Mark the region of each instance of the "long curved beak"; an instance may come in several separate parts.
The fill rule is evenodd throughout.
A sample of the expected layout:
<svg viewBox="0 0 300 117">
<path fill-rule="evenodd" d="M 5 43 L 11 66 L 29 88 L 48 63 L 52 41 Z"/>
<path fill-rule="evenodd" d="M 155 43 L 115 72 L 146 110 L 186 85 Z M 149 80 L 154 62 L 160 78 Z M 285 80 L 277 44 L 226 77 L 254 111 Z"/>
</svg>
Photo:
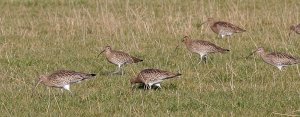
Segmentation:
<svg viewBox="0 0 300 117">
<path fill-rule="evenodd" d="M 40 84 L 41 80 L 39 80 L 36 85 L 35 84 L 34 90 L 36 90 L 37 86 Z"/>
<path fill-rule="evenodd" d="M 179 46 L 178 44 L 175 48 L 175 52 L 179 47 Z"/>
<path fill-rule="evenodd" d="M 201 26 L 209 21 L 205 21 L 201 23 L 200 26 Z"/>
<path fill-rule="evenodd" d="M 104 50 L 100 52 L 97 56 L 97 59 L 102 53 L 106 50 Z"/>
<path fill-rule="evenodd" d="M 181 38 L 181 42 L 184 42 L 184 38 Z"/>
<path fill-rule="evenodd" d="M 177 51 L 178 47 L 179 49 L 179 45 L 178 43 L 174 50 L 175 51 Z M 182 43 L 184 41 L 182 38 Z"/>
<path fill-rule="evenodd" d="M 32 90 L 32 95 L 30 96 L 34 96 L 36 93 L 36 89 L 39 84 L 40 84 L 41 80 L 39 80 L 36 84 L 34 88 Z"/>
<path fill-rule="evenodd" d="M 180 44 L 179 44 L 175 47 L 174 51 L 177 51 L 179 47 Z M 183 39 L 182 37 L 181 42 L 184 42 L 184 38 Z"/>
<path fill-rule="evenodd" d="M 247 59 L 251 56 L 256 52 L 256 50 L 252 52 L 245 58 Z"/>
<path fill-rule="evenodd" d="M 133 92 L 135 88 L 135 84 L 131 84 L 131 89 Z"/>
</svg>

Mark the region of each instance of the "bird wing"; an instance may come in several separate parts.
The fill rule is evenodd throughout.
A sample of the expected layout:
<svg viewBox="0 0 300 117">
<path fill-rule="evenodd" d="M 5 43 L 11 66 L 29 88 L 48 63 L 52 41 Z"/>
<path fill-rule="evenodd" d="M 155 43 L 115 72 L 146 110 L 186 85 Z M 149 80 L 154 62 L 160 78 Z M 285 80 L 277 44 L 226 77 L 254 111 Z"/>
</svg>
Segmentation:
<svg viewBox="0 0 300 117">
<path fill-rule="evenodd" d="M 121 60 L 127 63 L 133 63 L 134 61 L 132 57 L 128 54 L 124 52 L 120 51 L 115 51 L 113 52 L 115 57 L 116 58 L 123 59 Z"/>
<path fill-rule="evenodd" d="M 194 40 L 192 46 L 200 50 L 205 50 L 209 52 L 217 52 L 230 51 L 226 49 L 224 49 L 216 45 L 215 44 L 208 41 L 200 40 Z"/>
<path fill-rule="evenodd" d="M 58 83 L 62 85 L 70 84 L 79 82 L 92 76 L 89 74 L 78 72 L 66 70 L 60 70 L 58 71 L 57 71 L 49 76 L 50 79 L 54 82 Z"/>
<path fill-rule="evenodd" d="M 216 27 L 226 31 L 235 32 L 236 33 L 240 32 L 244 32 L 247 31 L 239 27 L 227 22 L 220 21 L 215 23 L 214 22 L 214 26 L 216 26 Z"/>
<path fill-rule="evenodd" d="M 296 64 L 300 62 L 300 59 L 284 53 L 272 52 L 273 53 L 269 53 L 267 56 L 270 58 L 272 58 L 271 61 L 278 64 L 283 65 L 287 65 Z"/>
<path fill-rule="evenodd" d="M 175 74 L 170 72 L 157 69 L 146 69 L 144 70 L 140 73 L 143 78 L 146 84 L 147 83 L 151 83 L 153 84 L 161 82 L 166 79 L 168 79 L 179 75 L 180 74 Z"/>
<path fill-rule="evenodd" d="M 115 56 L 122 57 L 130 57 L 130 55 L 124 52 L 120 51 L 112 51 L 114 52 L 111 52 L 115 54 Z"/>
<path fill-rule="evenodd" d="M 295 32 L 298 34 L 300 34 L 300 24 L 299 24 L 295 26 Z"/>
</svg>

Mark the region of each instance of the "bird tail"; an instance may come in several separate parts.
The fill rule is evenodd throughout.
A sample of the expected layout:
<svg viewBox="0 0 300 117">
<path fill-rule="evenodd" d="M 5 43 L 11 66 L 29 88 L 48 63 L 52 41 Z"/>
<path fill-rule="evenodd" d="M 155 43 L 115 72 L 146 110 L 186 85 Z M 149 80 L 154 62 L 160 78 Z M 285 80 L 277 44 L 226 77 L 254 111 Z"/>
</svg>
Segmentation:
<svg viewBox="0 0 300 117">
<path fill-rule="evenodd" d="M 296 64 L 300 63 L 300 59 L 299 57 L 296 61 Z"/>
<path fill-rule="evenodd" d="M 81 77 L 83 77 L 82 81 L 83 80 L 88 80 L 93 78 L 97 75 L 95 74 L 81 74 Z"/>
<path fill-rule="evenodd" d="M 134 57 L 132 57 L 134 63 L 142 62 L 144 60 Z"/>
<path fill-rule="evenodd" d="M 167 79 L 176 78 L 174 77 L 180 76 L 183 74 L 178 73 L 173 76 L 166 78 Z"/>
<path fill-rule="evenodd" d="M 231 50 L 222 48 L 220 50 L 221 53 L 229 52 Z"/>
<path fill-rule="evenodd" d="M 237 28 L 236 33 L 246 32 L 246 30 L 241 28 Z"/>
<path fill-rule="evenodd" d="M 183 74 L 178 73 L 173 77 L 181 76 Z"/>
<path fill-rule="evenodd" d="M 86 74 L 85 77 L 85 79 L 88 79 L 93 78 L 97 75 L 95 74 Z"/>
<path fill-rule="evenodd" d="M 35 84 L 34 91 L 38 85 L 42 82 L 42 80 L 38 80 L 40 81 L 37 81 L 36 86 Z"/>
<path fill-rule="evenodd" d="M 93 78 L 97 75 L 95 74 L 86 74 L 84 77 L 83 75 L 84 79 L 82 80 L 88 80 Z"/>
<path fill-rule="evenodd" d="M 89 76 L 96 76 L 96 74 L 89 74 Z"/>
</svg>

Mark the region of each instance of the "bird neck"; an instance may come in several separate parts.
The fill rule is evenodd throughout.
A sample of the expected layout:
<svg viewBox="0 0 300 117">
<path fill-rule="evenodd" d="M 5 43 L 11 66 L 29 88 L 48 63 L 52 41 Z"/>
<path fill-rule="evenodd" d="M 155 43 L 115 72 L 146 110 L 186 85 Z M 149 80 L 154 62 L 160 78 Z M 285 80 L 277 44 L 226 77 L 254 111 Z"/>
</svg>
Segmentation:
<svg viewBox="0 0 300 117">
<path fill-rule="evenodd" d="M 110 51 L 112 50 L 107 50 L 103 53 L 107 56 L 110 56 L 112 52 Z"/>
<path fill-rule="evenodd" d="M 188 45 L 192 43 L 192 39 L 188 38 L 186 38 L 184 42 L 187 46 Z"/>
<path fill-rule="evenodd" d="M 138 77 L 134 78 L 131 80 L 132 85 L 133 84 L 138 83 L 142 83 L 142 80 Z"/>
<path fill-rule="evenodd" d="M 216 21 L 214 20 L 210 20 L 207 22 L 210 27 L 212 27 Z"/>
<path fill-rule="evenodd" d="M 266 54 L 264 51 L 260 51 L 262 52 L 257 52 L 257 53 L 260 57 L 264 58 Z"/>
<path fill-rule="evenodd" d="M 41 83 L 48 86 L 52 86 L 52 85 L 48 78 L 46 77 L 42 79 Z"/>
<path fill-rule="evenodd" d="M 291 25 L 290 30 L 295 31 L 295 26 L 292 26 Z"/>
</svg>

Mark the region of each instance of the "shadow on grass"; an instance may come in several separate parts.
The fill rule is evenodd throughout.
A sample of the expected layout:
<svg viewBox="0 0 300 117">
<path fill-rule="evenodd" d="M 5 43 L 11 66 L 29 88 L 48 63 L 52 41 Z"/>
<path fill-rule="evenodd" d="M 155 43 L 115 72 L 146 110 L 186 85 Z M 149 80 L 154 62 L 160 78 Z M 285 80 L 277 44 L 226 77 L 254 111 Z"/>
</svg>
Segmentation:
<svg viewBox="0 0 300 117">
<path fill-rule="evenodd" d="M 163 86 L 160 88 L 157 86 L 153 85 L 152 84 L 151 89 L 145 89 L 146 86 L 144 84 L 140 84 L 135 86 L 131 89 L 136 90 L 162 90 L 160 89 L 168 90 L 177 90 L 177 85 L 173 84 L 168 85 L 164 86 Z"/>
</svg>

